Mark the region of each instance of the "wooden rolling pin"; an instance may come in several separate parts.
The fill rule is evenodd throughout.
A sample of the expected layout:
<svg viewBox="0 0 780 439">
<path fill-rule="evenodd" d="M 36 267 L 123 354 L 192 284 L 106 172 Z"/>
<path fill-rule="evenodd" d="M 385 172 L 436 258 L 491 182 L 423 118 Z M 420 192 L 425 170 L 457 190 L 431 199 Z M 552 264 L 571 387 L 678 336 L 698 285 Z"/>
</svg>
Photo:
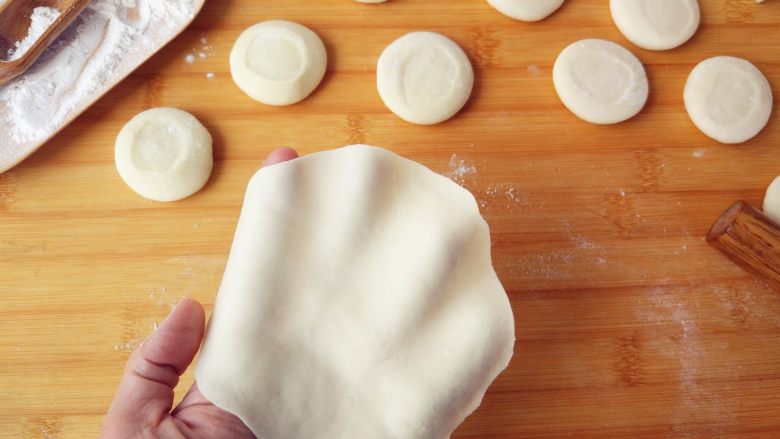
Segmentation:
<svg viewBox="0 0 780 439">
<path fill-rule="evenodd" d="M 776 289 L 780 289 L 780 227 L 761 212 L 743 201 L 739 201 L 725 211 L 712 227 L 707 237 L 707 242 L 721 251 L 734 262 L 746 270 L 766 280 Z"/>
</svg>

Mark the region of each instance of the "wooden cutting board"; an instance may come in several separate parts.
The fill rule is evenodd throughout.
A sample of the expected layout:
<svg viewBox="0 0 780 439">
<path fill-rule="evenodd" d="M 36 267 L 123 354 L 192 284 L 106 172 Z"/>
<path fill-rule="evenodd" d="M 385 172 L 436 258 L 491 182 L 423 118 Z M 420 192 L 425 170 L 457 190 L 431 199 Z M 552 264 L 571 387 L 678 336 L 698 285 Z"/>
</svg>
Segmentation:
<svg viewBox="0 0 780 439">
<path fill-rule="evenodd" d="M 780 173 L 780 120 L 776 112 L 766 130 L 742 146 L 723 146 L 705 137 L 689 122 L 681 99 L 686 76 L 699 60 L 724 53 L 752 60 L 767 76 L 777 97 L 780 90 L 780 1 L 757 5 L 751 0 L 703 0 L 703 27 L 690 43 L 673 52 L 646 52 L 626 42 L 611 23 L 606 0 L 572 0 L 548 20 L 530 25 L 506 19 L 480 0 L 421 1 L 393 0 L 384 5 L 364 5 L 348 0 L 209 1 L 191 28 L 26 161 L 0 179 L 0 437 L 83 438 L 96 436 L 128 354 L 182 296 L 194 297 L 211 307 L 222 274 L 248 178 L 275 146 L 292 146 L 305 153 L 361 142 L 384 146 L 455 178 L 476 194 L 493 233 L 495 266 L 510 296 L 517 319 L 516 355 L 507 371 L 492 386 L 481 408 L 458 429 L 455 438 L 670 437 L 778 437 L 780 430 L 780 296 L 732 264 L 702 240 L 713 220 L 737 198 L 760 206 L 765 187 Z M 213 178 L 201 194 L 171 205 L 143 201 L 124 185 L 113 166 L 113 141 L 121 126 L 139 111 L 161 105 L 183 108 L 199 117 L 214 135 L 216 164 Z M 422 29 L 443 32 L 465 47 L 478 74 L 473 98 L 460 116 L 437 127 L 407 125 L 385 109 L 375 91 L 375 62 L 383 47 L 405 32 Z M 331 58 L 327 78 L 309 100 L 289 108 L 271 108 L 251 101 L 231 83 L 227 60 L 233 40 L 249 25 L 270 18 L 292 19 L 311 27 L 324 38 Z M 646 64 L 652 89 L 648 106 L 638 117 L 617 126 L 594 126 L 578 120 L 558 102 L 550 77 L 553 59 L 569 42 L 588 37 L 606 38 L 626 45 Z M 180 385 L 182 392 L 193 380 L 189 372 Z"/>
</svg>

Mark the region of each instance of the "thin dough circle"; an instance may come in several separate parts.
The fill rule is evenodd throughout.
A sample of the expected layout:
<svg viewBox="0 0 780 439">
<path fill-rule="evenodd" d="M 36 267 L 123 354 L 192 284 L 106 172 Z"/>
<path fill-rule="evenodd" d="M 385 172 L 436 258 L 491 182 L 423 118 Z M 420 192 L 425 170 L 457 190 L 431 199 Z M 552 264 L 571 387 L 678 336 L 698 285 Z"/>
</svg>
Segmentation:
<svg viewBox="0 0 780 439">
<path fill-rule="evenodd" d="M 693 123 L 706 135 L 722 143 L 729 144 L 742 143 L 754 137 L 766 126 L 772 111 L 773 99 L 770 84 L 760 70 L 747 60 L 728 56 L 718 56 L 702 61 L 692 70 L 685 85 L 684 96 L 685 107 Z"/>
<path fill-rule="evenodd" d="M 533 22 L 542 20 L 558 10 L 565 0 L 486 0 L 490 5 L 504 15 L 514 19 L 529 22 Z"/>
<path fill-rule="evenodd" d="M 250 182 L 223 279 L 196 370 L 197 385 L 209 401 L 241 418 L 257 437 L 265 439 L 399 439 L 445 439 L 479 404 L 488 386 L 509 363 L 514 345 L 514 320 L 509 300 L 492 267 L 489 230 L 472 195 L 454 182 L 422 166 L 380 148 L 358 145 L 310 155 L 259 170 Z"/>
<path fill-rule="evenodd" d="M 647 100 L 649 92 L 649 85 L 643 65 L 630 51 L 613 42 L 597 39 L 586 39 L 575 42 L 563 50 L 556 60 L 553 69 L 553 79 L 556 91 L 564 105 L 573 113 L 584 120 L 596 124 L 614 124 L 631 118 L 641 111 Z"/>
<path fill-rule="evenodd" d="M 299 24 L 281 20 L 272 20 L 256 24 L 245 30 L 238 38 L 230 54 L 231 75 L 239 88 L 252 98 L 262 103 L 277 106 L 284 106 L 296 103 L 308 97 L 320 83 L 327 69 L 327 53 L 324 45 L 316 33 Z"/>
<path fill-rule="evenodd" d="M 696 32 L 699 26 L 700 18 L 700 10 L 697 0 L 610 0 L 610 10 L 614 23 L 623 35 L 634 44 L 647 50 L 666 50 L 675 48 L 687 42 Z"/>
<path fill-rule="evenodd" d="M 429 32 L 414 32 L 405 35 L 392 43 L 384 50 L 379 59 L 377 69 L 377 86 L 380 96 L 387 107 L 399 117 L 411 123 L 426 125 L 436 124 L 449 119 L 459 112 L 468 100 L 472 91 L 474 79 L 473 68 L 466 54 L 455 42 L 440 34 Z"/>
<path fill-rule="evenodd" d="M 777 224 L 780 224 L 780 176 L 773 180 L 767 189 L 763 204 L 763 213 Z"/>
<path fill-rule="evenodd" d="M 153 108 L 137 115 L 124 126 L 117 137 L 115 148 L 115 161 L 118 172 L 127 185 L 137 193 L 148 199 L 163 202 L 176 201 L 187 197 L 197 192 L 206 184 L 211 173 L 213 164 L 212 151 L 212 138 L 204 126 L 191 114 L 175 108 Z"/>
</svg>

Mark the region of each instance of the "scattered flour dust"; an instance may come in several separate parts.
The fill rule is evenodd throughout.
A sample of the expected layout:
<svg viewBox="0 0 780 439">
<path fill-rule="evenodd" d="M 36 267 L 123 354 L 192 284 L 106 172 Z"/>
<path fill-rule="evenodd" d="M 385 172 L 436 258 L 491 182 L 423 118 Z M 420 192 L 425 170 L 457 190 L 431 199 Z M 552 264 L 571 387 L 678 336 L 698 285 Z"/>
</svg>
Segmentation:
<svg viewBox="0 0 780 439">
<path fill-rule="evenodd" d="M 194 254 L 175 257 L 166 262 L 165 278 L 154 280 L 144 291 L 145 295 L 151 303 L 140 313 L 131 313 L 132 318 L 127 319 L 126 325 L 131 329 L 121 334 L 121 339 L 112 346 L 115 351 L 133 352 L 151 333 L 157 330 L 168 314 L 183 300 L 187 297 L 192 297 L 203 291 L 204 285 L 210 285 L 216 288 L 223 272 L 226 260 L 225 256 L 207 256 Z M 209 217 L 201 219 L 202 224 L 213 223 L 215 219 Z"/>
<path fill-rule="evenodd" d="M 159 310 L 165 310 L 168 314 L 180 302 L 184 299 L 185 296 L 175 295 L 170 292 L 167 285 L 156 287 L 149 290 L 148 296 L 153 302 L 155 307 Z M 133 330 L 129 337 L 125 334 L 124 339 L 114 345 L 114 351 L 122 351 L 131 352 L 138 348 L 143 341 L 148 337 L 147 329 L 141 330 Z M 152 321 L 151 324 L 146 323 L 142 327 L 151 329 L 152 334 L 159 328 L 159 321 Z M 133 322 L 134 326 L 141 322 Z"/>
<path fill-rule="evenodd" d="M 511 209 L 515 207 L 530 207 L 530 197 L 516 188 L 513 184 L 503 183 L 490 185 L 480 189 L 479 188 L 471 190 L 478 199 L 479 207 L 484 208 L 489 207 L 495 199 L 503 198 L 507 208 Z M 448 172 L 444 175 L 456 183 L 465 187 L 469 181 L 470 177 L 478 175 L 477 169 L 475 165 L 468 162 L 456 154 L 452 154 L 448 164 Z"/>
<path fill-rule="evenodd" d="M 122 351 L 131 352 L 133 351 L 140 345 L 141 341 L 125 341 L 114 345 L 114 350 L 118 351 Z"/>
<path fill-rule="evenodd" d="M 457 154 L 453 154 L 450 159 L 449 164 L 449 172 L 444 175 L 462 186 L 464 185 L 467 176 L 478 173 L 475 166 L 467 163 L 464 159 L 460 158 Z"/>
<path fill-rule="evenodd" d="M 677 363 L 677 401 L 670 401 L 674 406 L 671 420 L 675 437 L 696 438 L 701 437 L 700 426 L 689 423 L 692 418 L 703 415 L 710 419 L 709 429 L 715 432 L 708 437 L 721 437 L 720 429 L 734 425 L 737 421 L 734 412 L 734 400 L 728 397 L 728 388 L 723 386 L 721 390 L 707 385 L 705 369 L 714 367 L 707 358 L 713 354 L 707 350 L 711 346 L 705 343 L 706 333 L 700 328 L 698 323 L 714 316 L 709 314 L 705 315 L 699 302 L 699 296 L 711 296 L 712 292 L 701 293 L 691 281 L 690 285 L 671 285 L 654 287 L 640 296 L 634 312 L 635 320 L 652 326 L 647 326 L 648 350 L 664 356 Z M 739 378 L 739 371 L 734 367 L 735 378 Z M 718 359 L 718 363 L 723 363 L 725 359 Z M 725 296 L 733 296 L 730 292 Z"/>
<path fill-rule="evenodd" d="M 200 47 L 194 47 L 185 55 L 184 59 L 186 63 L 193 65 L 199 60 L 206 60 L 209 56 L 213 55 L 213 47 L 209 44 L 207 35 L 204 32 L 200 37 Z M 207 79 L 214 79 L 211 77 L 207 74 Z"/>
<path fill-rule="evenodd" d="M 23 75 L 0 88 L 0 123 L 5 129 L 0 134 L 0 158 L 18 156 L 20 151 L 27 151 L 55 132 L 126 74 L 135 69 L 151 53 L 191 20 L 197 10 L 194 0 L 94 0 L 74 22 L 43 54 L 33 67 Z"/>
<path fill-rule="evenodd" d="M 39 6 L 33 9 L 31 17 L 31 23 L 25 38 L 20 41 L 15 42 L 14 47 L 8 50 L 4 56 L 3 61 L 13 61 L 20 58 L 32 47 L 51 25 L 58 19 L 61 14 L 60 10 L 55 8 Z"/>
</svg>

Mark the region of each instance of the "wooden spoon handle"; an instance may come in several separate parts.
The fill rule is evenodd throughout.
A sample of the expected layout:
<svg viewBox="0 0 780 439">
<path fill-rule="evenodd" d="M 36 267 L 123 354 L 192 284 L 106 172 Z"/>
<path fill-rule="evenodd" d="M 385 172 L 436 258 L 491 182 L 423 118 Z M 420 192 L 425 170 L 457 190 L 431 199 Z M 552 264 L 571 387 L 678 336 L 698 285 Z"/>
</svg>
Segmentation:
<svg viewBox="0 0 780 439">
<path fill-rule="evenodd" d="M 734 262 L 746 270 L 763 278 L 776 288 L 780 290 L 780 227 L 758 210 L 752 207 L 743 201 L 739 201 L 725 211 L 715 223 L 707 236 L 707 242 L 721 251 Z"/>
</svg>

